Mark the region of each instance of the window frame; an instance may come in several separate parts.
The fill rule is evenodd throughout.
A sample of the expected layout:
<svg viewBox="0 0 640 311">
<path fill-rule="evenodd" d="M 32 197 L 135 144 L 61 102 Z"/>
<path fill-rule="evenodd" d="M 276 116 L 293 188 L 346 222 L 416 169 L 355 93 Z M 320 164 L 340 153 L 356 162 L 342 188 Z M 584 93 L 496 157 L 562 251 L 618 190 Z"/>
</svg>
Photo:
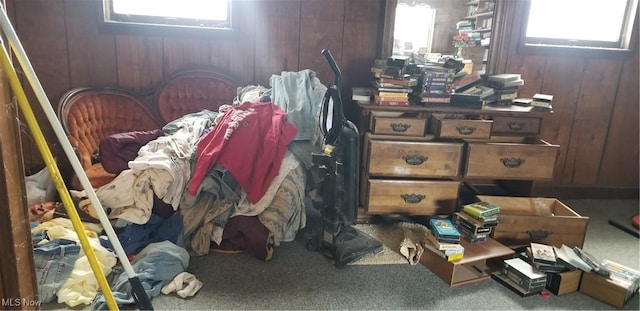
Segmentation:
<svg viewBox="0 0 640 311">
<path fill-rule="evenodd" d="M 113 7 L 112 0 L 100 0 L 97 5 L 98 15 L 98 28 L 100 32 L 115 34 L 140 35 L 184 36 L 191 36 L 213 38 L 228 38 L 235 37 L 238 32 L 239 23 L 238 22 L 240 14 L 239 5 L 232 0 L 228 0 L 228 11 L 229 21 L 224 23 L 226 27 L 216 27 L 216 21 L 207 21 L 212 24 L 205 27 L 197 27 L 198 19 L 172 18 L 135 15 L 131 20 L 127 21 L 128 17 L 126 14 L 113 13 Z M 181 23 L 167 23 L 167 21 L 173 21 Z M 187 22 L 191 22 L 192 25 L 183 25 Z M 217 22 L 218 26 L 224 22 Z"/>
<path fill-rule="evenodd" d="M 522 22 L 518 46 L 518 53 L 522 54 L 543 55 L 585 56 L 615 57 L 626 56 L 631 56 L 637 45 L 638 27 L 638 18 L 639 6 L 637 1 L 634 5 L 628 5 L 625 13 L 626 19 L 632 21 L 623 24 L 622 36 L 620 44 L 607 44 L 603 41 L 594 41 L 582 40 L 580 45 L 565 45 L 569 40 L 557 39 L 543 38 L 545 42 L 540 44 L 528 43 L 526 33 L 529 15 L 531 0 L 526 0 L 522 16 Z M 618 46 L 623 44 L 626 43 L 626 46 Z"/>
</svg>

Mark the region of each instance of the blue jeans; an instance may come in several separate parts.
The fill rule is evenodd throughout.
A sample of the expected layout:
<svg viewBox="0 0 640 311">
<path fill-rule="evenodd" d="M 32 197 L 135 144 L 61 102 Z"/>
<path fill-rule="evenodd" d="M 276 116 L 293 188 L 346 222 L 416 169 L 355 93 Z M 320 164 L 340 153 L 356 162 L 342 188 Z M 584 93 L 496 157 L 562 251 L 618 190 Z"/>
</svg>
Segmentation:
<svg viewBox="0 0 640 311">
<path fill-rule="evenodd" d="M 76 260 L 80 251 L 80 245 L 74 241 L 63 239 L 55 239 L 47 243 L 40 245 L 34 245 L 34 254 L 36 278 L 38 289 L 39 298 L 42 303 L 48 303 L 54 300 L 58 291 L 63 283 L 67 280 L 72 271 Z"/>
<path fill-rule="evenodd" d="M 187 270 L 189 262 L 189 255 L 185 249 L 176 245 L 170 241 L 161 241 L 163 242 L 152 243 L 143 249 L 135 258 L 131 265 L 142 285 L 149 299 L 158 296 L 161 292 L 161 288 L 170 282 L 180 273 Z M 113 295 L 116 302 L 119 306 L 135 303 L 135 299 L 132 295 L 132 287 L 129 281 L 129 277 L 126 273 L 119 275 L 115 283 L 112 287 Z M 107 310 L 106 300 L 102 293 L 99 291 L 93 303 L 93 310 Z"/>
</svg>

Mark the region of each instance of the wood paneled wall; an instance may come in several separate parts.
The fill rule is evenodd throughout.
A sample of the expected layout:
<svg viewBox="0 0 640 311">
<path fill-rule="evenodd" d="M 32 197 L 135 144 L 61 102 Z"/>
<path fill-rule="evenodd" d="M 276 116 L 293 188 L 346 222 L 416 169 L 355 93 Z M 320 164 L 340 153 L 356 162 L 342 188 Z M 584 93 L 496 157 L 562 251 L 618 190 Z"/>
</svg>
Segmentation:
<svg viewBox="0 0 640 311">
<path fill-rule="evenodd" d="M 240 83 L 268 85 L 270 76 L 285 71 L 313 69 L 324 84 L 333 83 L 333 74 L 320 52 L 324 48 L 330 49 L 343 73 L 343 97 L 349 99 L 350 87 L 369 85 L 370 67 L 378 53 L 383 25 L 384 0 L 250 0 L 238 1 L 243 13 L 238 37 L 228 39 L 105 34 L 98 31 L 96 10 L 101 0 L 8 0 L 7 7 L 17 32 L 53 106 L 65 91 L 78 86 L 118 86 L 136 90 L 147 90 L 169 75 L 181 69 L 196 67 L 218 68 L 236 77 Z M 633 57 L 616 59 L 591 57 L 525 56 L 517 53 L 517 41 L 523 12 L 519 1 L 496 0 L 510 4 L 507 15 L 493 18 L 504 25 L 492 37 L 492 46 L 498 46 L 493 58 L 499 71 L 521 73 L 526 82 L 520 94 L 528 97 L 536 93 L 554 94 L 554 115 L 544 124 L 544 139 L 562 146 L 554 181 L 548 187 L 568 186 L 638 189 L 638 42 Z M 42 168 L 42 162 L 25 129 L 25 168 Z M 55 137 L 50 137 L 54 153 L 58 150 Z M 46 133 L 47 120 L 39 115 Z"/>
</svg>

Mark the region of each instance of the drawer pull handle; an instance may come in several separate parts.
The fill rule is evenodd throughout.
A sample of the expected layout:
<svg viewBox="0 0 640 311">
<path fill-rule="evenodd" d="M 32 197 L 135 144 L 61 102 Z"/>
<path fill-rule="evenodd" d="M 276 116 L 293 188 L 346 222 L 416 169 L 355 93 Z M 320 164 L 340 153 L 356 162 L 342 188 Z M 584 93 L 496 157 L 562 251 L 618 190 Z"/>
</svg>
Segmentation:
<svg viewBox="0 0 640 311">
<path fill-rule="evenodd" d="M 509 129 L 516 131 L 522 130 L 524 126 L 523 123 L 517 122 L 509 122 L 508 125 Z"/>
<path fill-rule="evenodd" d="M 420 203 L 424 198 L 425 200 L 426 196 L 425 195 L 412 193 L 410 194 L 402 194 L 401 196 L 403 199 L 405 203 L 414 204 Z"/>
<path fill-rule="evenodd" d="M 545 230 L 529 230 L 528 233 L 531 239 L 535 241 L 546 239 L 552 232 Z"/>
<path fill-rule="evenodd" d="M 516 168 L 523 164 L 525 161 L 525 159 L 519 158 L 501 158 L 500 160 L 505 167 L 510 168 Z"/>
<path fill-rule="evenodd" d="M 403 155 L 402 158 L 408 165 L 420 165 L 429 159 L 428 158 L 428 157 L 420 155 Z"/>
<path fill-rule="evenodd" d="M 391 123 L 390 125 L 391 129 L 395 132 L 406 132 L 411 126 L 410 124 L 396 123 Z"/>
<path fill-rule="evenodd" d="M 456 131 L 457 130 L 459 134 L 464 135 L 471 135 L 476 129 L 476 127 L 470 127 L 465 125 L 465 126 L 456 127 Z"/>
</svg>

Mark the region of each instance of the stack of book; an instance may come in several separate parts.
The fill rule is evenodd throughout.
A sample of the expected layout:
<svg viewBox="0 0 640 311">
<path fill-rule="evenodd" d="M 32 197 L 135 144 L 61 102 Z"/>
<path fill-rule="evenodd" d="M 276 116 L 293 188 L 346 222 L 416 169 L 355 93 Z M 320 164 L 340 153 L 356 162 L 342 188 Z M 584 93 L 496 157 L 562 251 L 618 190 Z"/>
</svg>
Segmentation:
<svg viewBox="0 0 640 311">
<path fill-rule="evenodd" d="M 407 106 L 409 103 L 409 95 L 413 90 L 412 88 L 417 85 L 417 79 L 413 78 L 409 75 L 404 75 L 406 76 L 396 78 L 380 77 L 373 82 L 375 88 L 374 97 L 374 102 L 379 105 Z"/>
<path fill-rule="evenodd" d="M 526 248 L 524 257 L 520 252 L 520 257 L 528 262 L 537 270 L 543 273 L 560 273 L 568 271 L 572 271 L 576 269 L 573 265 L 567 262 L 561 258 L 557 258 L 554 246 L 540 243 L 530 243 L 530 246 Z"/>
<path fill-rule="evenodd" d="M 430 63 L 422 65 L 418 65 L 418 70 L 420 71 L 419 92 L 413 94 L 412 99 L 413 101 L 425 104 L 446 104 L 450 103 L 450 98 L 452 85 L 456 72 L 456 68 L 445 67 L 444 64 L 438 63 Z"/>
<path fill-rule="evenodd" d="M 528 263 L 520 258 L 519 257 L 504 260 L 504 265 L 503 274 L 510 280 L 523 292 L 529 294 L 542 292 L 546 286 L 547 277 L 545 273 L 540 272 L 536 270 Z"/>
<path fill-rule="evenodd" d="M 472 243 L 480 243 L 486 241 L 498 223 L 497 215 L 500 211 L 500 207 L 494 203 L 480 201 L 464 205 L 461 211 L 456 213 L 457 214 L 454 219 L 459 223 L 458 227 L 462 233 L 461 233 L 466 240 Z M 474 229 L 466 229 L 468 228 L 476 228 Z"/>
<path fill-rule="evenodd" d="M 481 214 L 477 209 L 482 208 L 489 202 L 475 202 L 463 206 L 462 210 L 453 214 L 453 220 L 461 235 L 465 240 L 471 243 L 482 243 L 489 237 L 494 229 L 497 225 L 497 214 L 489 216 L 480 216 Z M 467 211 L 472 211 L 472 213 L 465 211 L 465 206 Z M 499 207 L 497 207 L 499 212 Z"/>
<path fill-rule="evenodd" d="M 541 94 L 535 94 L 532 99 L 532 101 L 530 105 L 533 106 L 534 111 L 535 110 L 548 112 L 553 110 L 552 105 L 553 95 Z"/>
<path fill-rule="evenodd" d="M 444 258 L 445 258 L 449 261 L 453 261 L 461 259 L 464 257 L 464 247 L 460 243 L 460 234 L 459 232 L 451 220 L 447 218 L 431 218 L 429 221 L 429 225 L 430 231 L 424 244 L 424 247 Z"/>
<path fill-rule="evenodd" d="M 511 105 L 512 101 L 518 97 L 518 93 L 520 86 L 524 86 L 524 80 L 522 79 L 520 74 L 505 73 L 501 74 L 491 75 L 487 77 L 487 86 L 494 88 L 494 94 L 487 103 L 497 105 Z"/>
<path fill-rule="evenodd" d="M 376 104 L 390 106 L 409 106 L 409 94 L 413 92 L 413 87 L 417 86 L 417 79 L 413 78 L 407 72 L 407 67 L 409 64 L 409 58 L 405 56 L 391 56 L 383 62 L 377 60 L 372 68 L 374 75 L 373 85 L 374 89 L 373 99 Z"/>
</svg>

